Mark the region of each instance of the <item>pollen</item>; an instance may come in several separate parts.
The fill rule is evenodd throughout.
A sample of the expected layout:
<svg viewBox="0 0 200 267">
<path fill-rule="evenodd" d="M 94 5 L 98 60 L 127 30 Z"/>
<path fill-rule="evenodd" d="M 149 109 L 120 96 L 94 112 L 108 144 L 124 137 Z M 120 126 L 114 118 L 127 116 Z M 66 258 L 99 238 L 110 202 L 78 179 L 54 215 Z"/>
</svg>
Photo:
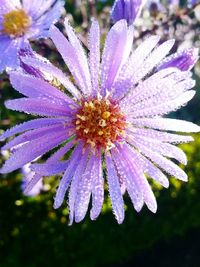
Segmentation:
<svg viewBox="0 0 200 267">
<path fill-rule="evenodd" d="M 124 135 L 124 131 L 126 127 L 126 121 L 125 117 L 120 110 L 119 106 L 116 102 L 109 100 L 101 98 L 102 99 L 96 98 L 98 99 L 90 99 L 87 101 L 83 100 L 81 103 L 75 118 L 74 123 L 76 131 L 77 137 L 78 139 L 82 139 L 85 143 L 90 145 L 94 148 L 99 148 L 108 149 L 114 146 L 114 144 L 122 139 Z"/>
<path fill-rule="evenodd" d="M 21 9 L 18 9 L 11 11 L 3 16 L 3 32 L 13 38 L 22 36 L 23 35 L 26 33 L 31 24 L 31 18 L 27 15 L 25 11 Z"/>
</svg>

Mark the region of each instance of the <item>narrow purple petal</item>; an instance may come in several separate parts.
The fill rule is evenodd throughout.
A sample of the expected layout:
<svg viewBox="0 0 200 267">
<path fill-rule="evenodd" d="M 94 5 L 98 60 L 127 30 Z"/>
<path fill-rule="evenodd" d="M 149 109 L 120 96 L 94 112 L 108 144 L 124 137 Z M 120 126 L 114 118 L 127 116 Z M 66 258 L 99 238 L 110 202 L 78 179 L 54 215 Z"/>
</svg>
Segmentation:
<svg viewBox="0 0 200 267">
<path fill-rule="evenodd" d="M 190 142 L 194 140 L 193 137 L 189 136 L 173 134 L 165 132 L 163 132 L 151 129 L 137 128 L 138 129 L 134 129 L 133 132 L 135 135 L 140 136 L 147 137 L 153 139 L 157 139 L 161 141 L 162 142 L 167 142 L 176 144 L 179 143 L 186 143 Z"/>
<path fill-rule="evenodd" d="M 100 65 L 100 32 L 99 25 L 97 21 L 93 21 L 91 27 L 88 40 L 89 42 L 89 49 L 90 53 L 89 56 L 90 66 L 91 78 L 93 89 L 92 87 L 93 95 L 96 95 L 99 90 L 99 83 Z"/>
<path fill-rule="evenodd" d="M 140 68 L 134 73 L 132 82 L 135 84 L 138 82 L 149 73 L 152 69 L 158 65 L 161 60 L 167 55 L 173 46 L 175 41 L 173 40 L 168 40 L 156 48 L 144 62 Z"/>
<path fill-rule="evenodd" d="M 112 204 L 113 212 L 119 224 L 120 224 L 123 222 L 124 218 L 124 204 L 123 200 L 119 183 L 119 180 L 115 166 L 110 155 L 105 155 L 107 172 L 107 177 L 109 189 L 109 192 Z"/>
<path fill-rule="evenodd" d="M 25 74 L 18 72 L 11 72 L 10 75 L 10 80 L 12 84 L 13 87 L 25 96 L 32 98 L 46 97 L 47 98 L 52 99 L 56 98 L 61 100 L 67 104 L 73 104 L 73 101 L 65 94 L 56 88 L 46 81 L 36 77 Z"/>
<path fill-rule="evenodd" d="M 30 114 L 34 114 L 44 116 L 61 116 L 66 117 L 70 115 L 71 111 L 71 110 L 68 106 L 63 104 L 63 102 L 59 102 L 55 100 L 50 101 L 49 99 L 41 98 L 22 98 L 18 99 L 5 101 L 5 105 L 8 109 L 15 110 L 23 112 Z"/>
<path fill-rule="evenodd" d="M 121 20 L 114 25 L 109 32 L 106 39 L 102 57 L 101 70 L 101 87 L 103 95 L 107 94 L 106 93 L 106 90 L 110 90 L 116 77 L 118 72 L 119 72 L 122 65 L 127 58 L 127 52 L 125 48 L 127 48 L 127 41 L 128 31 L 127 24 L 125 20 Z M 130 54 L 130 49 L 129 52 Z"/>
<path fill-rule="evenodd" d="M 95 220 L 99 215 L 101 211 L 103 205 L 104 197 L 104 180 L 102 166 L 101 151 L 99 151 L 98 154 L 95 159 L 94 164 L 94 177 L 95 177 L 92 182 L 92 207 L 90 213 L 90 218 L 93 220 Z"/>
<path fill-rule="evenodd" d="M 77 89 L 69 79 L 63 72 L 53 65 L 47 60 L 43 58 L 43 59 L 40 60 L 28 57 L 21 57 L 21 60 L 26 64 L 33 67 L 38 69 L 42 72 L 50 74 L 58 80 L 75 98 L 80 99 L 81 95 L 79 91 Z"/>
<path fill-rule="evenodd" d="M 75 203 L 75 210 L 74 208 L 75 214 L 75 221 L 78 222 L 82 221 L 84 218 L 88 209 L 92 188 L 92 182 L 95 178 L 96 179 L 94 167 L 95 167 L 94 160 L 95 160 L 95 156 L 91 156 L 91 157 L 88 162 L 87 165 L 86 169 L 84 173 L 80 178 L 80 180 L 77 191 L 77 195 Z"/>
<path fill-rule="evenodd" d="M 160 130 L 164 130 L 182 132 L 188 133 L 193 132 L 200 132 L 200 127 L 197 125 L 191 122 L 181 120 L 166 118 L 143 118 L 141 119 L 134 119 L 132 120 L 132 124 L 136 126 L 142 127 L 142 126 L 156 129 Z"/>
<path fill-rule="evenodd" d="M 146 107 L 146 108 L 135 111 L 129 113 L 129 117 L 130 115 L 132 119 L 146 117 L 160 116 L 176 110 L 182 106 L 183 106 L 189 101 L 193 98 L 196 92 L 192 90 L 189 91 L 184 93 L 180 96 L 172 100 L 160 103 L 159 102 L 157 106 L 156 103 L 154 106 L 150 107 Z"/>
<path fill-rule="evenodd" d="M 157 209 L 157 205 L 155 197 L 147 180 L 143 173 L 141 168 L 140 168 L 135 164 L 134 159 L 128 150 L 123 149 L 123 151 L 121 148 L 121 155 L 126 159 L 127 165 L 129 169 L 130 173 L 134 178 L 140 188 L 141 193 L 142 192 L 144 200 L 149 210 L 150 210 L 155 213 Z"/>
<path fill-rule="evenodd" d="M 143 172 L 150 176 L 150 177 L 163 186 L 167 188 L 169 187 L 169 182 L 167 177 L 162 173 L 160 169 L 159 169 L 149 160 L 143 156 L 142 155 L 142 154 L 138 152 L 133 148 L 126 144 L 124 144 L 123 149 L 125 149 L 132 157 L 139 167 L 140 165 L 143 170 Z"/>
<path fill-rule="evenodd" d="M 57 190 L 54 202 L 54 208 L 56 209 L 60 207 L 62 205 L 65 195 L 66 192 L 72 179 L 77 167 L 79 164 L 80 159 L 82 155 L 83 144 L 78 144 L 73 153 L 72 154 L 71 158 L 69 159 L 69 163 L 68 167 L 65 172 L 59 184 L 59 186 Z"/>
<path fill-rule="evenodd" d="M 160 142 L 159 139 L 152 139 L 144 137 L 140 136 L 142 137 L 132 135 L 127 138 L 131 141 L 129 142 L 134 145 L 134 146 L 142 151 L 144 147 L 149 147 L 147 148 L 162 155 L 167 157 L 176 159 L 176 160 L 185 165 L 187 164 L 187 159 L 185 153 L 179 148 L 173 145 L 165 143 Z"/>
<path fill-rule="evenodd" d="M 91 89 L 92 89 L 90 73 L 88 63 L 87 56 L 86 58 L 85 52 L 81 44 L 74 31 L 70 25 L 67 19 L 66 19 L 64 23 L 65 24 L 65 28 L 70 42 L 72 46 L 73 47 L 78 61 L 82 70 L 85 84 L 85 92 L 86 90 L 88 94 L 90 93 L 91 95 Z"/>
<path fill-rule="evenodd" d="M 53 148 L 58 146 L 61 143 L 66 140 L 68 136 L 67 135 L 65 131 L 66 130 L 64 130 L 57 133 L 50 133 L 46 136 L 34 140 L 29 142 L 30 143 L 25 144 L 14 152 L 10 157 L 5 163 L 0 171 L 2 173 L 8 173 L 13 171 L 19 168 L 35 159 L 39 156 L 43 155 L 44 154 Z"/>
<path fill-rule="evenodd" d="M 48 135 L 48 133 L 55 132 L 59 133 L 58 132 L 63 130 L 64 128 L 65 130 L 64 125 L 60 124 L 61 125 L 57 124 L 59 125 L 55 125 L 32 130 L 24 133 L 16 137 L 7 143 L 2 148 L 2 150 L 12 149 L 11 148 L 29 141 L 43 137 L 44 135 Z M 68 132 L 67 129 L 66 132 Z"/>
<path fill-rule="evenodd" d="M 134 180 L 134 177 L 132 176 L 127 168 L 126 160 L 122 159 L 119 153 L 118 153 L 114 151 L 112 154 L 115 164 L 118 174 L 124 179 L 127 190 L 130 197 L 132 201 L 134 207 L 137 212 L 139 212 L 141 209 L 143 205 L 143 195 L 138 186 Z"/>
<path fill-rule="evenodd" d="M 81 177 L 84 173 L 87 165 L 88 157 L 90 150 L 90 148 L 86 148 L 86 151 L 84 151 L 84 154 L 82 154 L 72 180 L 69 192 L 69 198 L 68 202 L 69 210 L 69 225 L 72 225 L 74 219 L 75 211 L 75 204 L 77 196 L 77 192 L 79 184 Z"/>
<path fill-rule="evenodd" d="M 54 26 L 52 26 L 50 30 L 50 34 L 51 38 L 53 41 L 59 52 L 62 56 L 65 62 L 73 76 L 77 84 L 82 91 L 83 93 L 87 95 L 88 91 L 86 79 L 84 71 L 84 65 L 82 65 L 82 62 L 80 62 L 75 49 L 70 43 L 58 29 Z"/>
<path fill-rule="evenodd" d="M 39 128 L 53 125 L 63 123 L 66 121 L 62 118 L 61 119 L 57 118 L 39 118 L 41 119 L 36 119 L 25 122 L 15 126 L 7 130 L 1 135 L 0 136 L 0 140 L 2 140 L 11 136 L 25 131 Z"/>
<path fill-rule="evenodd" d="M 131 55 L 127 62 L 124 64 L 119 72 L 119 74 L 114 83 L 113 86 L 115 89 L 114 94 L 115 98 L 119 98 L 123 96 L 133 85 L 132 78 L 133 80 L 133 73 L 135 73 L 136 72 L 138 68 L 140 68 L 144 61 L 155 47 L 159 41 L 160 37 L 158 36 L 152 36 L 143 41 L 136 49 Z"/>
<path fill-rule="evenodd" d="M 175 177 L 180 180 L 185 181 L 187 181 L 187 176 L 185 172 L 181 169 L 174 163 L 160 155 L 160 154 L 149 149 L 148 148 L 148 147 L 143 146 L 142 149 L 142 154 L 149 158 L 162 169 L 171 175 Z"/>
</svg>

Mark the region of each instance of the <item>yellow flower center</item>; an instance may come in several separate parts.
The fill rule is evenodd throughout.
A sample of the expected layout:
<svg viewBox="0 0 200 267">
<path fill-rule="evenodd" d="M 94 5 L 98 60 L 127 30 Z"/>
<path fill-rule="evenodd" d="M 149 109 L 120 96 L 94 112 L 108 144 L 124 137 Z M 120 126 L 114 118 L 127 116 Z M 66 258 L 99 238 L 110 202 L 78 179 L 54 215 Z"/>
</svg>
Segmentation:
<svg viewBox="0 0 200 267">
<path fill-rule="evenodd" d="M 121 140 L 124 130 L 126 126 L 125 116 L 121 112 L 118 104 L 110 101 L 107 99 L 91 99 L 87 101 L 83 100 L 81 106 L 76 115 L 75 123 L 77 138 L 84 140 L 86 144 L 90 144 L 92 147 L 109 149 L 109 148 L 113 147 L 115 142 Z"/>
<path fill-rule="evenodd" d="M 25 34 L 27 30 L 31 24 L 31 18 L 26 14 L 24 10 L 20 9 L 15 10 L 11 11 L 10 12 L 4 15 L 3 24 L 3 33 L 4 33 L 12 37 L 19 37 Z"/>
</svg>

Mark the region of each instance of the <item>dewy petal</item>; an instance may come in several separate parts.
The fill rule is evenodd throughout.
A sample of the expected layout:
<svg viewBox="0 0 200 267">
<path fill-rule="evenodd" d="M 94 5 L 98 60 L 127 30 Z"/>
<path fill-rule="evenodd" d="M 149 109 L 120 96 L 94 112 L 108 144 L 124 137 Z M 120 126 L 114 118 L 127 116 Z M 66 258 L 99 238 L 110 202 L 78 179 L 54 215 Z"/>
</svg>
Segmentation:
<svg viewBox="0 0 200 267">
<path fill-rule="evenodd" d="M 159 169 L 150 161 L 140 153 L 138 152 L 133 148 L 126 144 L 124 144 L 123 149 L 125 149 L 127 154 L 128 153 L 129 153 L 137 164 L 139 167 L 140 165 L 143 170 L 143 172 L 150 176 L 150 177 L 163 186 L 167 188 L 169 187 L 169 182 L 167 177 L 162 173 L 160 169 Z"/>
<path fill-rule="evenodd" d="M 175 41 L 173 40 L 168 40 L 156 48 L 144 62 L 140 68 L 134 73 L 132 82 L 135 84 L 138 82 L 150 72 L 169 52 L 173 46 Z"/>
<path fill-rule="evenodd" d="M 41 98 L 19 98 L 21 99 L 9 100 L 5 102 L 6 107 L 12 110 L 15 110 L 23 112 L 30 114 L 34 114 L 44 116 L 69 116 L 72 111 L 66 104 L 66 106 L 62 103 L 63 102 L 59 103 L 54 100 L 50 101 L 49 99 Z"/>
<path fill-rule="evenodd" d="M 148 78 L 143 81 L 142 81 L 133 89 L 120 101 L 120 105 L 122 109 L 130 110 L 133 104 L 134 104 L 143 100 L 145 100 L 161 92 L 167 92 L 164 90 L 166 83 L 168 87 L 173 86 L 177 81 L 176 82 L 178 76 L 180 76 L 181 80 L 185 79 L 186 74 L 183 74 L 182 72 L 175 68 L 169 68 L 160 71 L 154 74 Z M 176 81 L 174 78 L 175 74 L 176 76 Z"/>
<path fill-rule="evenodd" d="M 0 136 L 0 140 L 2 140 L 6 138 L 10 137 L 16 134 L 29 130 L 37 129 L 43 127 L 44 127 L 66 122 L 65 121 L 64 118 L 39 118 L 41 119 L 36 119 L 25 122 L 15 126 L 11 128 L 6 131 L 1 135 Z"/>
<path fill-rule="evenodd" d="M 131 199 L 135 209 L 138 213 L 140 211 L 143 205 L 143 195 L 135 181 L 133 176 L 130 175 L 129 169 L 127 169 L 126 159 L 122 159 L 120 155 L 120 154 L 115 151 L 113 151 L 112 154 L 113 159 L 115 163 L 116 168 L 119 175 L 122 177 L 125 182 L 126 187 L 129 195 Z"/>
<path fill-rule="evenodd" d="M 175 177 L 180 180 L 185 181 L 187 181 L 187 176 L 185 172 L 176 165 L 176 164 L 160 155 L 160 154 L 151 150 L 147 147 L 146 146 L 142 146 L 142 151 L 141 151 L 143 155 L 144 155 L 150 159 L 162 169 L 171 175 Z"/>
<path fill-rule="evenodd" d="M 55 133 L 51 133 L 51 132 L 43 137 L 36 139 L 25 144 L 14 152 L 6 162 L 0 171 L 2 173 L 8 173 L 13 171 L 21 167 L 27 163 L 28 163 L 40 156 L 44 154 L 53 148 L 58 146 L 61 143 L 65 141 L 68 137 L 65 131 L 65 129 L 62 129 L 64 130 Z"/>
<path fill-rule="evenodd" d="M 165 132 L 163 132 L 151 129 L 137 128 L 138 129 L 133 129 L 132 133 L 137 136 L 140 136 L 149 138 L 154 140 L 156 139 L 162 142 L 175 143 L 173 144 L 181 143 L 185 143 L 190 142 L 194 140 L 193 137 L 189 136 L 174 134 L 169 133 Z"/>
<path fill-rule="evenodd" d="M 25 96 L 32 98 L 46 97 L 50 99 L 56 98 L 62 100 L 66 102 L 66 104 L 73 104 L 73 101 L 65 94 L 56 88 L 46 81 L 36 77 L 21 73 L 21 72 L 16 71 L 10 73 L 10 80 L 13 87 L 18 91 Z"/>
<path fill-rule="evenodd" d="M 88 207 L 90 199 L 92 188 L 92 182 L 95 178 L 96 180 L 95 169 L 95 163 L 94 165 L 95 156 L 91 156 L 87 164 L 86 170 L 85 170 L 84 174 L 80 177 L 80 181 L 78 186 L 77 195 L 75 203 L 75 221 L 78 222 L 82 221 L 84 218 L 86 214 Z"/>
<path fill-rule="evenodd" d="M 39 173 L 42 175 L 47 176 L 53 175 L 57 174 L 66 170 L 69 164 L 69 162 L 68 160 L 62 161 L 60 161 L 63 156 L 73 147 L 74 144 L 75 143 L 70 141 L 65 145 L 57 150 L 54 154 L 50 156 L 46 162 L 47 163 L 39 164 L 32 164 L 30 167 L 34 172 Z"/>
<path fill-rule="evenodd" d="M 68 166 L 68 162 L 64 161 L 66 162 L 62 162 L 47 164 L 49 163 L 39 164 L 33 164 L 31 165 L 31 169 L 37 173 L 41 174 L 43 176 L 50 176 L 62 173 L 63 172 L 67 169 Z"/>
<path fill-rule="evenodd" d="M 173 145 L 165 143 L 163 143 L 156 139 L 151 139 L 144 137 L 141 136 L 140 138 L 138 135 L 136 139 L 134 135 L 133 136 L 129 136 L 128 139 L 129 139 L 131 144 L 132 144 L 137 148 L 142 151 L 142 150 L 144 146 L 151 150 L 160 154 L 167 157 L 176 159 L 176 160 L 185 165 L 187 164 L 187 159 L 185 153 L 179 148 Z"/>
<path fill-rule="evenodd" d="M 92 87 L 91 82 L 90 72 L 89 69 L 87 58 L 85 54 L 85 52 L 80 42 L 69 23 L 67 19 L 66 19 L 64 23 L 65 24 L 65 28 L 70 42 L 71 44 L 74 49 L 77 59 L 81 67 L 81 69 L 83 73 L 85 84 L 85 89 L 87 90 L 87 94 L 91 94 Z"/>
<path fill-rule="evenodd" d="M 124 64 L 119 72 L 119 74 L 114 83 L 113 86 L 115 88 L 114 95 L 115 98 L 119 98 L 123 96 L 133 85 L 132 81 L 133 77 L 133 73 L 135 73 L 138 68 L 140 68 L 143 63 L 145 59 L 155 47 L 159 41 L 160 37 L 158 36 L 151 36 L 145 40 L 137 47 L 135 51 L 133 51 L 130 57 L 125 64 Z"/>
<path fill-rule="evenodd" d="M 165 84 L 163 82 L 163 88 L 165 88 L 165 90 L 158 92 L 156 95 L 152 94 L 152 96 L 146 99 L 145 100 L 145 96 L 140 102 L 133 104 L 132 108 L 130 108 L 132 114 L 133 113 L 139 110 L 143 110 L 147 108 L 151 108 L 159 105 L 163 103 L 163 102 L 167 103 L 167 102 L 175 100 L 182 95 L 183 95 L 184 92 L 192 88 L 195 84 L 194 80 L 190 79 L 186 80 L 184 80 L 181 82 L 173 85 L 173 81 L 172 83 L 167 83 L 167 80 Z"/>
<path fill-rule="evenodd" d="M 90 218 L 93 220 L 95 220 L 99 215 L 101 211 L 103 205 L 104 197 L 104 180 L 102 167 L 101 150 L 100 150 L 97 155 L 94 162 L 94 177 L 95 177 L 92 182 L 92 207 L 90 211 Z"/>
<path fill-rule="evenodd" d="M 59 186 L 57 190 L 54 202 L 54 207 L 55 209 L 59 208 L 62 204 L 65 196 L 65 194 L 70 184 L 77 167 L 82 156 L 82 152 L 83 146 L 81 143 L 79 143 L 72 154 L 71 158 L 69 159 L 69 163 L 68 167 L 65 172 L 59 184 Z"/>
<path fill-rule="evenodd" d="M 186 71 L 191 70 L 197 61 L 199 57 L 198 56 L 198 49 L 196 48 L 189 48 L 191 49 L 187 49 L 180 52 L 178 52 L 167 57 L 161 62 L 157 68 L 159 70 L 166 68 L 173 67 L 175 67 L 181 70 L 182 71 Z"/>
<path fill-rule="evenodd" d="M 93 89 L 92 87 L 93 95 L 96 95 L 99 90 L 99 84 L 100 66 L 100 32 L 99 25 L 97 21 L 93 21 L 91 27 L 89 34 L 88 43 L 90 53 L 89 56 L 90 66 L 91 78 Z"/>
<path fill-rule="evenodd" d="M 127 58 L 127 52 L 125 48 L 127 48 L 128 32 L 127 24 L 125 20 L 121 20 L 114 25 L 109 32 L 106 39 L 104 48 L 102 56 L 101 71 L 101 86 L 102 94 L 104 95 L 106 94 L 106 90 L 111 90 L 111 88 L 116 77 L 118 72 L 119 72 L 122 65 Z"/>
<path fill-rule="evenodd" d="M 139 187 L 141 192 L 142 192 L 144 201 L 149 209 L 153 212 L 155 213 L 157 210 L 157 205 L 155 197 L 147 180 L 143 173 L 142 169 L 138 167 L 134 161 L 134 159 L 128 150 L 124 149 L 121 149 L 120 152 L 123 158 L 124 157 L 126 159 L 126 163 L 130 173 L 133 177 Z"/>
<path fill-rule="evenodd" d="M 82 154 L 72 180 L 69 192 L 69 198 L 68 202 L 69 210 L 69 225 L 72 225 L 74 219 L 75 211 L 75 202 L 77 197 L 77 193 L 78 187 L 81 177 L 82 174 L 84 174 L 87 164 L 88 157 L 90 150 L 87 146 L 86 151 L 85 150 Z"/>
<path fill-rule="evenodd" d="M 65 62 L 77 83 L 79 87 L 86 96 L 88 93 L 87 83 L 88 77 L 85 76 L 86 74 L 84 70 L 85 65 L 80 62 L 80 59 L 77 54 L 77 51 L 71 44 L 58 29 L 54 26 L 52 26 L 50 30 L 50 34 L 51 38 L 53 41 L 59 52 L 62 56 Z"/>
<path fill-rule="evenodd" d="M 11 148 L 29 141 L 42 137 L 52 131 L 53 132 L 58 132 L 64 128 L 61 122 L 60 125 L 54 125 L 37 129 L 32 130 L 24 133 L 16 137 L 10 141 L 6 143 L 6 145 L 2 147 L 2 150 L 6 150 L 11 149 Z"/>
<path fill-rule="evenodd" d="M 141 127 L 143 126 L 145 127 L 152 128 L 160 130 L 174 131 L 181 132 L 189 133 L 192 132 L 200 132 L 200 127 L 194 123 L 182 120 L 173 119 L 167 118 L 162 118 L 156 117 L 154 118 L 149 118 L 133 119 L 132 122 L 133 125 Z"/>
<path fill-rule="evenodd" d="M 49 74 L 49 73 L 59 81 L 75 98 L 80 99 L 81 95 L 79 91 L 77 89 L 65 74 L 59 69 L 53 65 L 47 60 L 46 59 L 40 60 L 34 58 L 26 57 L 21 57 L 21 60 L 28 65 L 38 69 L 43 72 L 45 73 L 45 72 Z"/>
<path fill-rule="evenodd" d="M 122 196 L 119 182 L 119 178 L 117 174 L 117 172 L 112 159 L 110 155 L 105 155 L 107 172 L 107 181 L 108 179 L 109 192 L 112 204 L 113 212 L 119 224 L 120 224 L 123 222 L 124 218 L 124 204 Z"/>
<path fill-rule="evenodd" d="M 144 109 L 140 109 L 129 113 L 129 116 L 134 119 L 136 118 L 149 117 L 158 116 L 163 115 L 176 110 L 187 103 L 189 101 L 193 98 L 196 92 L 192 90 L 182 94 L 182 95 L 173 100 L 160 103 L 157 105 L 155 104 L 154 106 L 145 108 Z"/>
</svg>

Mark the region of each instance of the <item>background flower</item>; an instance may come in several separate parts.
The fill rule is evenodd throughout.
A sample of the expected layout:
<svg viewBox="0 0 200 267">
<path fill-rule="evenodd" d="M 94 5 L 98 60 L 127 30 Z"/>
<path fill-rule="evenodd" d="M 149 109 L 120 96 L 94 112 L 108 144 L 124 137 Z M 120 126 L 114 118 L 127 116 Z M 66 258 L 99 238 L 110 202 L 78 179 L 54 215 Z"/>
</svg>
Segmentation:
<svg viewBox="0 0 200 267">
<path fill-rule="evenodd" d="M 23 0 L 22 3 L 18 0 L 1 0 L 0 3 L 0 54 L 0 73 L 7 68 L 15 68 L 19 65 L 19 61 L 17 57 L 17 53 L 20 48 L 29 48 L 29 44 L 28 41 L 46 37 L 48 36 L 48 32 L 50 25 L 58 20 L 61 15 L 62 9 L 65 1 L 59 0 L 35 1 L 27 0 Z"/>
<path fill-rule="evenodd" d="M 115 0 L 111 11 L 111 15 L 113 22 L 116 22 L 122 19 L 125 19 L 129 25 L 133 24 L 133 23 L 138 16 L 139 16 L 144 3 L 144 1 L 140 0 Z"/>
</svg>

